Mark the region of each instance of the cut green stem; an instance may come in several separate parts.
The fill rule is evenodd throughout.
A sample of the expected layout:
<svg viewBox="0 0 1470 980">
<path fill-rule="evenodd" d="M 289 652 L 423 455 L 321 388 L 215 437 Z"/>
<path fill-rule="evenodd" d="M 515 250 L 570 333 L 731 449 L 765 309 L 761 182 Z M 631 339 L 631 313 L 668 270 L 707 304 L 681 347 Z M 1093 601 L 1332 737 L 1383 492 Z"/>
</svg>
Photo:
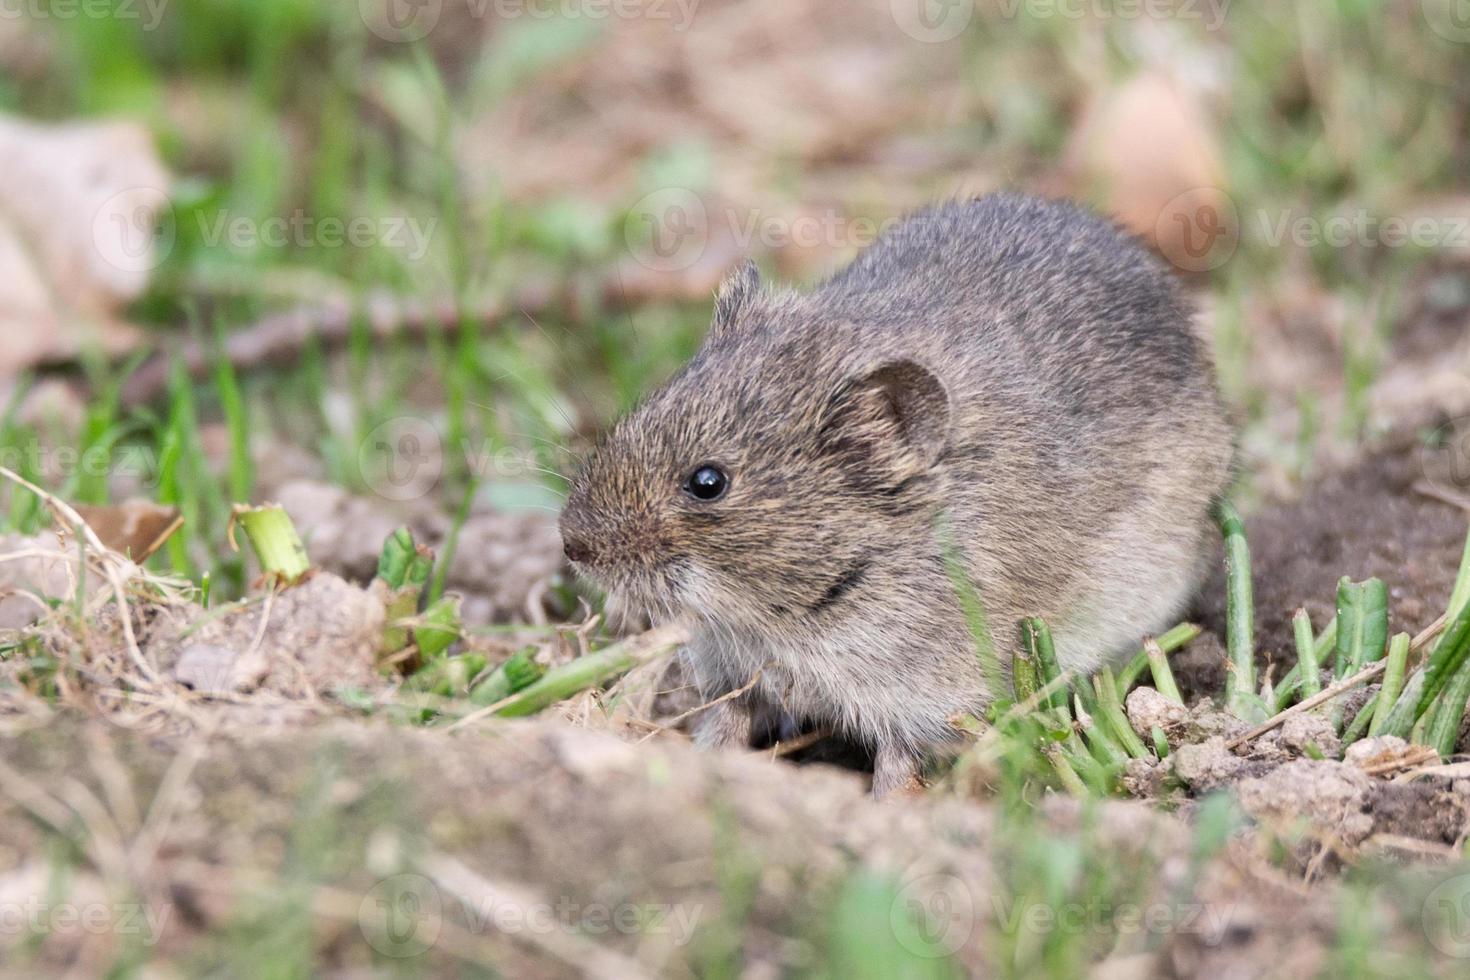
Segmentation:
<svg viewBox="0 0 1470 980">
<path fill-rule="evenodd" d="M 233 508 L 229 535 L 232 546 L 239 550 L 232 533 L 235 526 L 243 528 L 265 575 L 275 578 L 287 586 L 296 583 L 310 570 L 311 565 L 304 546 L 288 514 L 280 505 L 269 505 L 258 507 L 236 504 Z"/>
<path fill-rule="evenodd" d="M 624 641 L 599 652 L 582 657 L 549 672 L 540 680 L 485 710 L 502 717 L 520 717 L 534 714 L 553 704 L 613 679 L 673 649 L 688 640 L 687 630 L 680 626 L 666 626 Z M 456 724 L 468 722 L 473 715 Z"/>
<path fill-rule="evenodd" d="M 1093 678 L 1094 689 L 1097 696 L 1101 720 L 1109 727 L 1111 736 L 1134 758 L 1145 758 L 1148 753 L 1142 742 L 1132 728 L 1122 708 L 1118 697 L 1115 677 L 1110 669 L 1104 668 L 1102 672 Z"/>
<path fill-rule="evenodd" d="M 1300 663 L 1290 670 L 1276 686 L 1274 709 L 1278 713 L 1288 707 L 1296 695 L 1300 692 L 1302 671 Z M 1314 662 L 1318 669 L 1320 687 L 1320 667 L 1335 650 L 1337 631 L 1337 620 L 1334 616 L 1316 639 L 1314 646 Z M 1311 696 L 1303 694 L 1302 699 Z"/>
<path fill-rule="evenodd" d="M 1021 627 L 1024 647 L 1030 652 L 1038 670 L 1040 684 L 1045 685 L 1052 684 L 1061 674 L 1051 634 L 1045 621 L 1039 617 L 1023 619 Z M 1069 718 L 1067 703 L 1067 692 L 1065 687 L 1058 687 L 1042 703 Z"/>
<path fill-rule="evenodd" d="M 1401 694 L 1405 681 L 1407 659 L 1410 646 L 1410 638 L 1407 633 L 1400 633 L 1394 637 L 1390 643 L 1387 657 L 1388 663 L 1379 693 L 1374 703 L 1374 711 L 1368 733 L 1370 737 L 1379 735 L 1387 722 L 1394 704 Z"/>
<path fill-rule="evenodd" d="M 1172 673 L 1166 654 L 1155 639 L 1150 638 L 1145 640 L 1144 646 L 1156 689 L 1164 696 L 1182 705 L 1183 699 Z"/>
<path fill-rule="evenodd" d="M 1316 644 L 1309 615 L 1305 608 L 1298 608 L 1293 616 L 1293 631 L 1301 679 L 1300 688 L 1303 697 L 1309 697 L 1320 692 L 1321 686 L 1319 666 L 1316 657 Z M 1281 683 L 1286 684 L 1286 677 Z"/>
<path fill-rule="evenodd" d="M 1180 623 L 1155 639 L 1155 643 L 1164 654 L 1168 655 L 1183 647 L 1201 634 L 1203 628 L 1193 623 Z M 1148 650 L 1145 648 L 1135 655 L 1126 666 L 1121 669 L 1118 676 L 1118 690 L 1120 698 L 1125 698 L 1138 678 L 1150 665 Z"/>
<path fill-rule="evenodd" d="M 1225 542 L 1225 560 L 1227 591 L 1227 645 L 1228 663 L 1225 691 L 1225 709 L 1243 720 L 1260 721 L 1265 713 L 1254 694 L 1256 688 L 1253 641 L 1253 600 L 1250 557 L 1244 526 L 1239 514 L 1230 502 L 1222 500 L 1217 509 L 1217 517 Z"/>
<path fill-rule="evenodd" d="M 422 658 L 429 660 L 436 658 L 449 649 L 460 637 L 462 629 L 461 607 L 462 601 L 459 596 L 445 596 L 426 610 L 413 631 L 413 640 Z"/>
</svg>

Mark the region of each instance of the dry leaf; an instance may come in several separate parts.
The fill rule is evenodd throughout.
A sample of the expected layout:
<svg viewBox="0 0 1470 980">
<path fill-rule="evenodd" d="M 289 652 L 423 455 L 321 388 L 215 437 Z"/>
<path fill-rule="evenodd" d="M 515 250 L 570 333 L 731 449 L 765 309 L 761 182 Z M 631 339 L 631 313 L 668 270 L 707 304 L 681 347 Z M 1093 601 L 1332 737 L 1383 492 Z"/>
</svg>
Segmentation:
<svg viewBox="0 0 1470 980">
<path fill-rule="evenodd" d="M 158 551 L 184 524 L 178 508 L 159 505 L 146 500 L 136 499 L 118 505 L 98 506 L 77 506 L 76 510 L 107 547 L 129 557 L 136 563 L 141 564 Z"/>
<path fill-rule="evenodd" d="M 1065 164 L 1074 195 L 1093 200 L 1153 246 L 1182 272 L 1206 272 L 1229 258 L 1239 234 L 1239 218 L 1227 192 L 1215 134 L 1200 100 L 1183 84 L 1159 72 L 1147 72 L 1098 97 L 1083 113 L 1070 141 Z"/>
<path fill-rule="evenodd" d="M 0 303 L 0 378 L 44 362 L 73 358 L 90 345 L 114 355 L 137 345 L 140 333 L 117 319 L 118 311 L 145 289 L 153 270 L 166 254 L 154 240 L 155 226 L 168 201 L 169 176 L 143 127 L 127 122 L 45 125 L 0 115 L 0 158 L 5 159 L 7 180 L 0 184 L 0 276 L 7 285 Z"/>
</svg>

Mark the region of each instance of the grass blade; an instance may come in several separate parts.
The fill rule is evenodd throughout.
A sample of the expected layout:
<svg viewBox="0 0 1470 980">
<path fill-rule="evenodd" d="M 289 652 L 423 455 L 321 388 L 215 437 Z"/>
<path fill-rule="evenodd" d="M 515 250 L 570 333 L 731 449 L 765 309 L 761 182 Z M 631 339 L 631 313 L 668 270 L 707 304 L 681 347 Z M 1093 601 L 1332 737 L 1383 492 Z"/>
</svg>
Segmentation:
<svg viewBox="0 0 1470 980">
<path fill-rule="evenodd" d="M 1393 638 L 1388 651 L 1388 664 L 1379 694 L 1375 701 L 1375 708 L 1368 732 L 1370 737 L 1380 734 L 1383 730 L 1393 706 L 1403 690 L 1410 639 L 1407 633 L 1400 633 Z"/>
<path fill-rule="evenodd" d="M 617 677 L 688 641 L 687 628 L 672 624 L 629 639 L 596 653 L 581 657 L 546 673 L 542 678 L 497 704 L 493 704 L 456 722 L 451 728 L 457 728 L 490 714 L 502 717 L 522 717 L 534 714 L 553 704 Z"/>
<path fill-rule="evenodd" d="M 1044 620 L 1039 617 L 1031 617 L 1022 621 L 1022 635 L 1024 647 L 1031 653 L 1039 672 L 1039 680 L 1042 685 L 1052 684 L 1061 674 L 1052 637 Z M 1059 688 L 1051 693 L 1042 704 L 1060 712 L 1069 719 L 1066 688 Z"/>
<path fill-rule="evenodd" d="M 1278 713 L 1287 708 L 1300 689 L 1302 672 L 1300 663 L 1285 674 L 1276 687 L 1274 708 Z M 1337 620 L 1334 616 L 1316 639 L 1314 647 L 1314 661 L 1319 670 L 1319 686 L 1320 684 L 1320 667 L 1335 649 L 1337 630 Z M 1303 699 L 1309 695 L 1302 694 Z"/>
<path fill-rule="evenodd" d="M 1148 754 L 1147 750 L 1132 728 L 1119 702 L 1115 677 L 1110 669 L 1106 668 L 1093 679 L 1101 721 L 1109 728 L 1112 736 L 1132 758 L 1146 758 Z"/>
<path fill-rule="evenodd" d="M 1372 578 L 1360 583 L 1354 583 L 1344 576 L 1339 583 L 1337 595 L 1337 618 L 1339 625 L 1336 642 L 1336 675 L 1338 679 L 1357 673 L 1368 663 L 1377 660 L 1382 656 L 1388 633 L 1387 588 L 1381 580 Z"/>
<path fill-rule="evenodd" d="M 1426 728 L 1425 743 L 1436 749 L 1443 758 L 1453 753 L 1470 693 L 1470 637 L 1460 641 L 1463 648 L 1459 655 L 1460 665 L 1446 684 L 1433 719 Z M 1470 533 L 1467 540 L 1448 608 L 1453 622 L 1463 620 L 1470 609 Z M 1447 635 L 1452 627 L 1446 627 Z"/>
<path fill-rule="evenodd" d="M 1316 644 L 1309 615 L 1305 608 L 1298 608 L 1293 616 L 1294 637 L 1301 679 L 1300 688 L 1303 697 L 1310 697 L 1320 692 L 1321 688 L 1319 667 L 1316 655 Z"/>
<path fill-rule="evenodd" d="M 1203 628 L 1193 623 L 1181 623 L 1155 638 L 1155 642 L 1163 653 L 1167 655 L 1183 647 L 1201 634 Z M 1150 665 L 1147 648 L 1138 652 L 1118 674 L 1118 691 L 1120 699 L 1125 698 L 1138 678 Z"/>
<path fill-rule="evenodd" d="M 1416 718 L 1423 715 L 1429 705 L 1445 688 L 1451 678 L 1460 670 L 1470 652 L 1470 603 L 1463 603 L 1447 625 L 1425 663 L 1425 679 L 1415 714 Z"/>
<path fill-rule="evenodd" d="M 1247 721 L 1261 721 L 1265 713 L 1254 696 L 1255 684 L 1253 637 L 1253 599 L 1249 548 L 1241 516 L 1230 503 L 1222 500 L 1217 509 L 1217 517 L 1225 542 L 1225 562 L 1227 585 L 1227 641 L 1228 663 L 1225 692 L 1225 708 L 1233 715 Z"/>
<path fill-rule="evenodd" d="M 1387 592 L 1383 582 L 1375 577 L 1356 584 L 1345 576 L 1339 582 L 1336 599 L 1338 627 L 1336 645 L 1335 680 L 1358 673 L 1368 662 L 1380 660 L 1387 639 L 1388 625 Z M 1339 701 L 1332 706 L 1331 717 L 1334 727 L 1341 732 L 1343 723 L 1343 704 Z"/>
<path fill-rule="evenodd" d="M 1144 644 L 1155 687 L 1162 695 L 1182 705 L 1183 699 L 1172 673 L 1166 654 L 1157 641 L 1149 637 Z"/>
</svg>

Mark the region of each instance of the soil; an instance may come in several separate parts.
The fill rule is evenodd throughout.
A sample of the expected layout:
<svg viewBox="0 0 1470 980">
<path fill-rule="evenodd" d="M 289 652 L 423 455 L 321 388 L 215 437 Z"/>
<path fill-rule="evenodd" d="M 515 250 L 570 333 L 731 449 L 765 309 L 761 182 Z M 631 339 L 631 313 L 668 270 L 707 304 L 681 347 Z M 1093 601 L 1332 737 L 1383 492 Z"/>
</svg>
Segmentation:
<svg viewBox="0 0 1470 980">
<path fill-rule="evenodd" d="M 1296 608 L 1305 606 L 1319 631 L 1333 617 L 1338 580 L 1345 574 L 1357 581 L 1376 576 L 1389 586 L 1391 630 L 1417 634 L 1444 611 L 1464 547 L 1470 513 L 1417 490 L 1450 448 L 1427 449 L 1418 432 L 1406 432 L 1387 438 L 1380 450 L 1344 470 L 1326 475 L 1297 500 L 1265 507 L 1245 519 L 1252 560 L 1258 668 L 1273 667 L 1278 678 L 1296 662 L 1291 619 Z M 1216 640 L 1195 643 L 1175 661 L 1181 688 L 1187 699 L 1221 689 L 1224 676 L 1224 571 L 1219 562 L 1201 594 L 1197 615 Z"/>
<path fill-rule="evenodd" d="M 35 879 L 59 772 L 68 774 L 66 798 L 109 800 L 119 825 L 95 827 L 91 847 L 105 854 L 108 833 L 129 834 L 142 811 L 165 846 L 135 856 L 126 881 L 170 916 L 157 951 L 180 962 L 207 954 L 210 930 L 269 926 L 274 916 L 302 913 L 302 881 L 315 882 L 314 939 L 342 974 L 371 967 L 371 953 L 414 952 L 430 974 L 458 975 L 460 956 L 488 956 L 510 975 L 694 976 L 743 947 L 747 975 L 774 975 L 814 962 L 843 897 L 882 881 L 874 907 L 880 921 L 908 907 L 928 910 L 930 931 L 907 938 L 917 951 L 952 950 L 970 972 L 985 972 L 998 942 L 996 909 L 1024 889 L 992 851 L 1003 835 L 993 808 L 939 795 L 881 804 L 868 798 L 858 777 L 822 766 L 795 767 L 748 754 L 700 754 L 670 739 L 639 745 L 557 723 L 506 724 L 460 736 L 340 722 L 283 734 L 228 734 L 169 747 L 113 727 L 64 717 L 7 741 L 0 776 L 7 790 L 0 823 L 0 896 Z M 1080 837 L 1122 863 L 1147 869 L 1141 904 L 1177 910 L 1173 927 L 1125 935 L 1101 966 L 1124 976 L 1209 972 L 1258 976 L 1263 963 L 1282 976 L 1321 971 L 1334 930 L 1335 880 L 1305 891 L 1288 872 L 1263 863 L 1247 838 L 1230 843 L 1196 867 L 1195 838 L 1186 821 L 1141 803 L 1110 801 L 1088 814 L 1068 799 L 1044 800 L 1033 816 L 1050 833 Z M 1324 775 L 1334 792 L 1327 804 L 1286 766 L 1274 778 L 1293 784 L 1278 794 L 1262 779 L 1240 793 L 1264 813 L 1283 799 L 1311 798 L 1302 808 L 1335 831 L 1361 810 L 1372 779 Z M 631 907 L 660 918 L 648 930 L 595 929 L 594 913 Z M 404 928 L 390 935 L 378 900 L 396 888 L 407 889 L 417 903 Z M 487 916 L 548 907 L 548 929 L 487 926 Z M 85 963 L 118 937 L 82 933 L 79 944 L 47 946 Z M 115 894 L 119 880 L 79 871 L 73 893 Z M 687 944 L 690 923 L 729 927 L 720 943 Z"/>
</svg>

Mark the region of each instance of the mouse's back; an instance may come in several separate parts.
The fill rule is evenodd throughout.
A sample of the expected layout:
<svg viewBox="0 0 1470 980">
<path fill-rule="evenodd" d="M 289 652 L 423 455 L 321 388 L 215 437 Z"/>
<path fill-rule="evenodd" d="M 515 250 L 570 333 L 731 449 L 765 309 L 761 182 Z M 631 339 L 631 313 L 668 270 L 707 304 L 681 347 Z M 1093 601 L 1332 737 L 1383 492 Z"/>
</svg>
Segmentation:
<svg viewBox="0 0 1470 980">
<path fill-rule="evenodd" d="M 910 217 L 811 295 L 826 311 L 856 325 L 857 347 L 917 359 L 933 370 L 949 391 L 954 413 L 948 448 L 939 464 L 947 479 L 943 503 L 1000 618 L 1042 614 L 1052 620 L 1075 665 L 1090 669 L 1116 649 L 1177 613 L 1213 546 L 1209 510 L 1228 482 L 1233 452 L 1231 431 L 1215 385 L 1213 365 L 1176 278 L 1141 243 L 1105 219 L 1069 203 L 1006 194 L 933 208 Z"/>
</svg>

